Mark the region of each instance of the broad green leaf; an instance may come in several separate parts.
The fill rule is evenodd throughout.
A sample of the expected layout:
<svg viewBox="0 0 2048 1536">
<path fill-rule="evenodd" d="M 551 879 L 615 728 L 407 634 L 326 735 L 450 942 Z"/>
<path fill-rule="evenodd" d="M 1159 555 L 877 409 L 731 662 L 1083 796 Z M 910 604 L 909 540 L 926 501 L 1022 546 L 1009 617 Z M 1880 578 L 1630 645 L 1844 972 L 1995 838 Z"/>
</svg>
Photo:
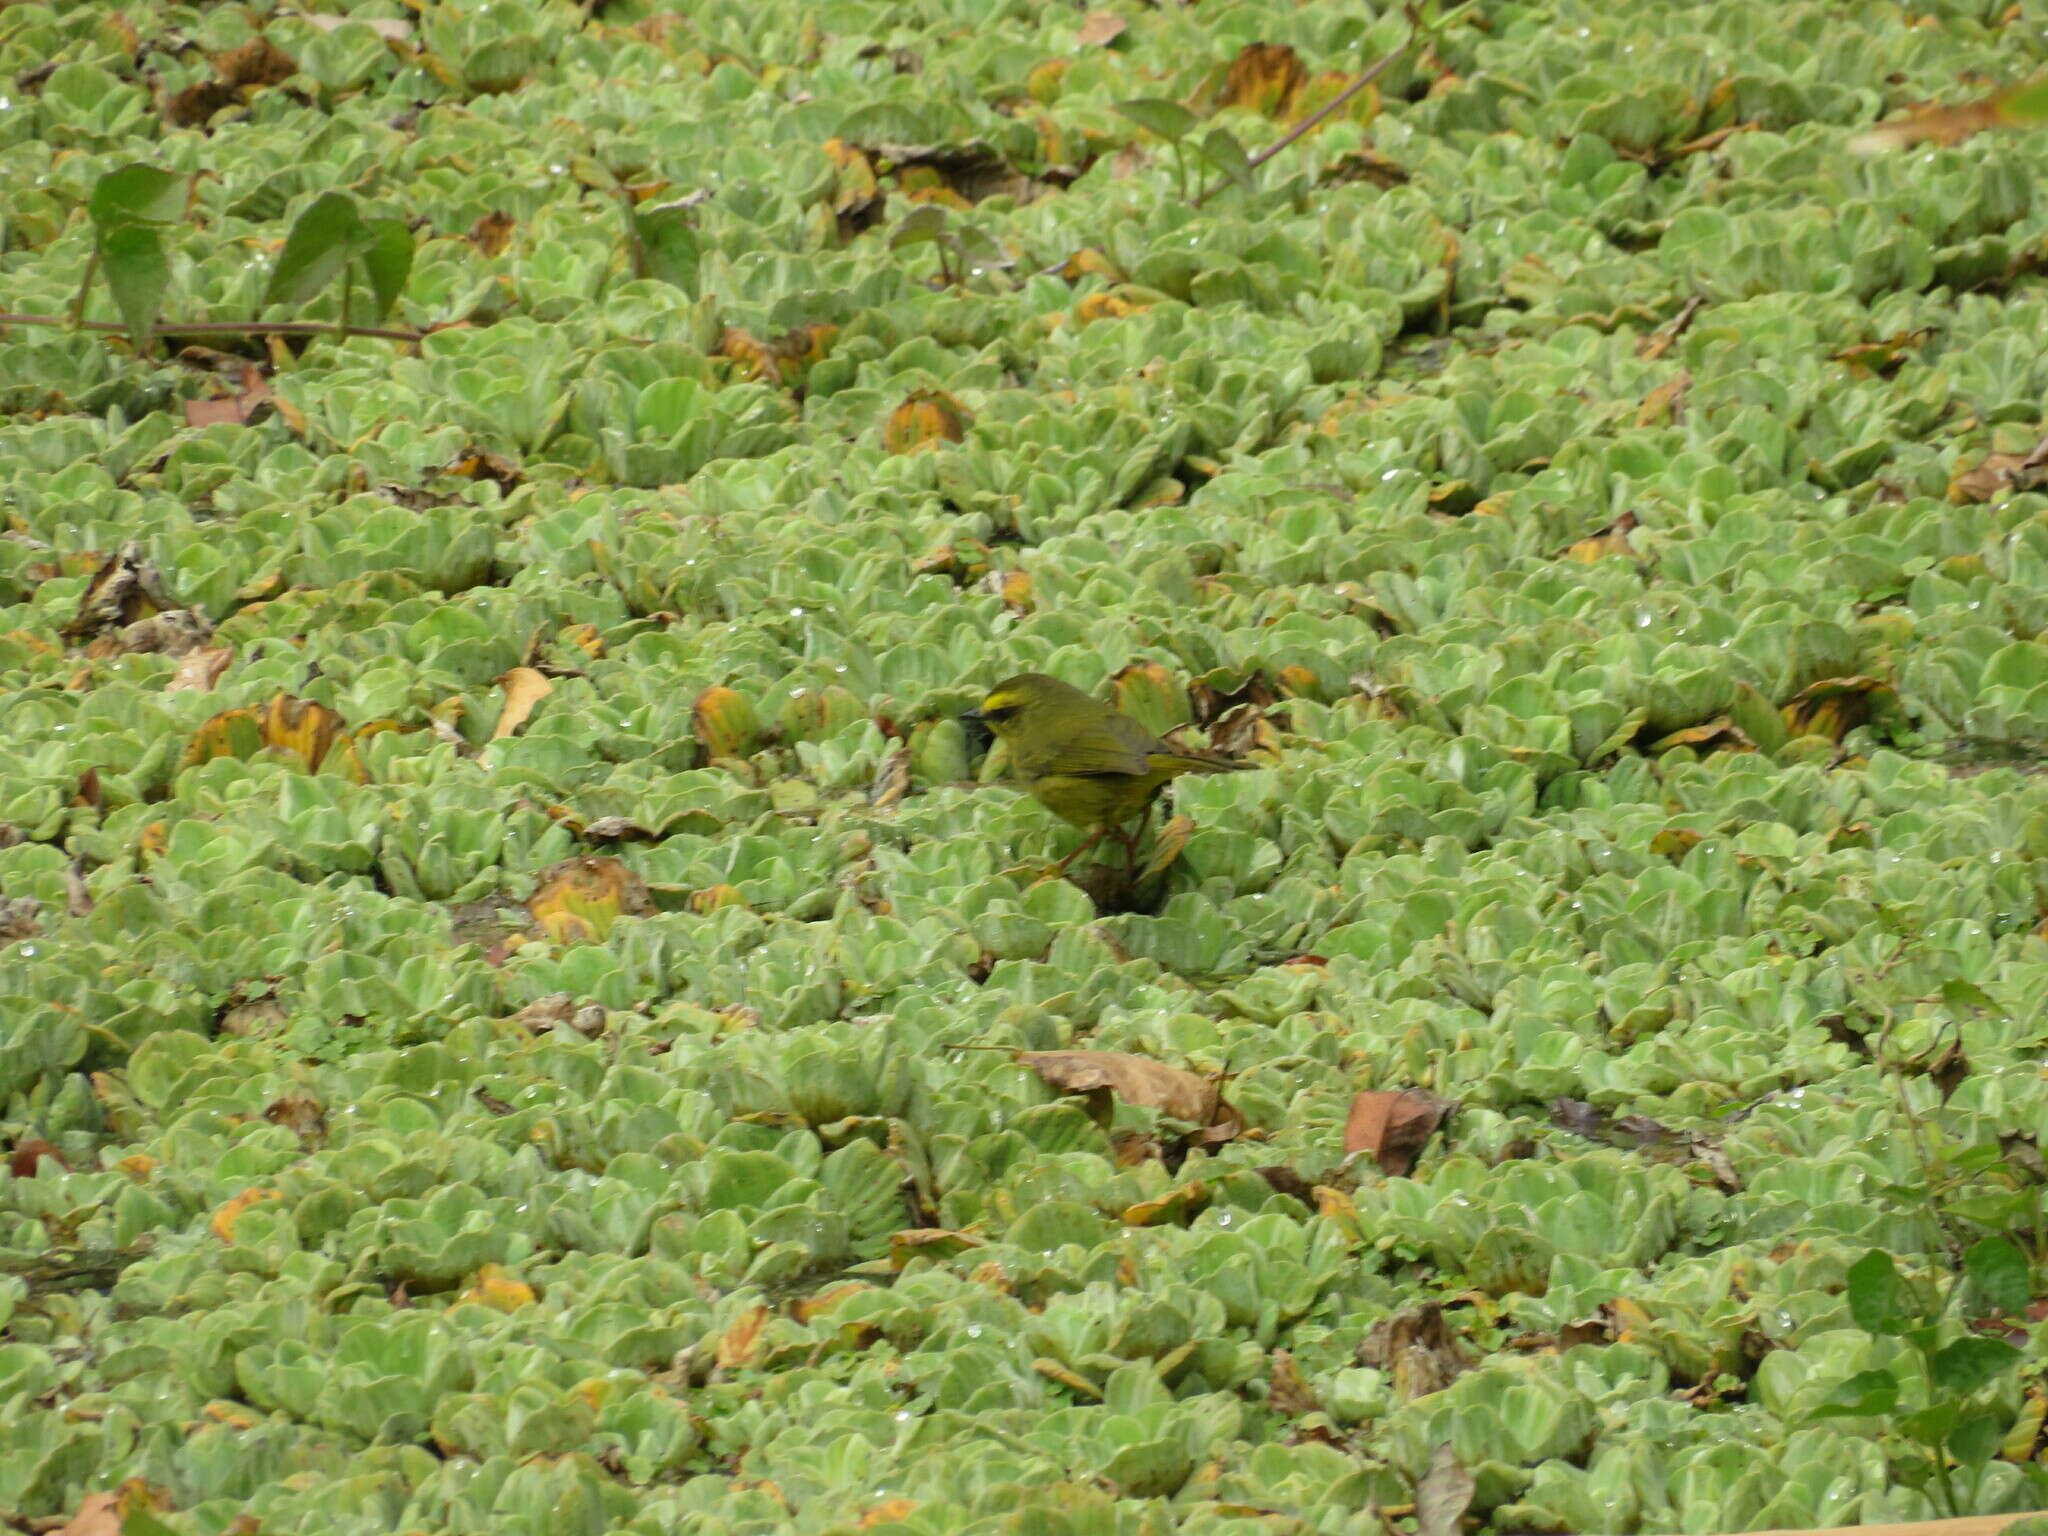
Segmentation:
<svg viewBox="0 0 2048 1536">
<path fill-rule="evenodd" d="M 353 198 L 339 192 L 328 192 L 315 199 L 295 220 L 272 274 L 262 303 L 302 303 L 329 286 L 352 259 L 368 250 L 375 239 L 360 216 Z"/>
<path fill-rule="evenodd" d="M 1942 985 L 1941 994 L 1944 1005 L 1952 1014 L 1966 1014 L 1975 1010 L 1998 1014 L 2004 1012 L 1997 1003 L 1979 987 L 1961 980 L 1952 980 Z"/>
<path fill-rule="evenodd" d="M 1895 1331 L 1898 1320 L 1899 1283 L 1895 1265 L 1889 1253 L 1873 1249 L 1849 1269 L 1847 1276 L 1848 1303 L 1856 1325 L 1872 1335 Z"/>
<path fill-rule="evenodd" d="M 1938 1392 L 1966 1395 L 1988 1384 L 2023 1358 L 2019 1350 L 2000 1340 L 1968 1335 L 1952 1342 L 1936 1354 L 1932 1363 L 1932 1381 Z"/>
<path fill-rule="evenodd" d="M 1157 98 L 1140 98 L 1117 103 L 1115 110 L 1144 129 L 1170 142 L 1178 142 L 1192 132 L 1199 124 L 1199 119 L 1185 107 L 1173 101 Z"/>
<path fill-rule="evenodd" d="M 155 326 L 170 279 L 170 268 L 156 228 L 141 224 L 119 225 L 105 232 L 100 243 L 101 266 L 115 303 L 135 345 L 141 347 Z"/>
<path fill-rule="evenodd" d="M 1220 168 L 1245 196 L 1249 197 L 1254 190 L 1253 167 L 1241 143 L 1225 128 L 1219 126 L 1211 129 L 1199 147 L 1204 157 Z"/>
<path fill-rule="evenodd" d="M 105 173 L 95 183 L 87 206 L 91 220 L 101 233 L 124 224 L 161 224 L 177 222 L 185 215 L 187 188 L 186 178 L 157 167 L 136 163 Z"/>
<path fill-rule="evenodd" d="M 1950 1452 L 1965 1466 L 1981 1466 L 1989 1462 L 2001 1447 L 2008 1425 L 2006 1416 L 1991 1408 L 1980 1408 L 1964 1415 L 1947 1436 L 1946 1443 Z"/>
<path fill-rule="evenodd" d="M 2048 122 L 2048 76 L 2044 76 L 2005 93 L 1999 100 L 1999 115 L 2007 122 L 2020 125 L 2036 125 Z"/>
<path fill-rule="evenodd" d="M 1949 1202 L 1946 1207 L 1949 1214 L 1956 1218 L 1995 1228 L 2008 1228 L 2031 1221 L 2039 1193 L 2037 1187 L 2019 1191 L 1974 1197 Z"/>
<path fill-rule="evenodd" d="M 935 204 L 924 204 L 914 210 L 895 226 L 888 236 L 888 247 L 893 250 L 939 240 L 945 232 L 946 220 L 944 209 Z"/>
<path fill-rule="evenodd" d="M 388 314 L 402 293 L 410 273 L 414 255 L 413 236 L 405 221 L 395 218 L 378 218 L 364 221 L 364 227 L 372 239 L 360 258 L 375 299 L 375 316 L 380 319 Z"/>
<path fill-rule="evenodd" d="M 1813 1418 L 1880 1416 L 1889 1414 L 1897 1404 L 1898 1382 L 1889 1373 L 1881 1370 L 1870 1370 L 1857 1373 L 1839 1384 L 1812 1414 Z"/>
<path fill-rule="evenodd" d="M 1961 1410 L 1955 1402 L 1942 1401 L 1897 1420 L 1898 1428 L 1911 1437 L 1930 1447 L 1942 1445 L 1961 1419 Z"/>
<path fill-rule="evenodd" d="M 1965 1270 L 1974 1292 L 1989 1305 L 2016 1316 L 2024 1314 L 2032 1298 L 2032 1285 L 2029 1265 L 2020 1250 L 2008 1240 L 1996 1236 L 1985 1238 L 1972 1246 L 1963 1257 Z"/>
<path fill-rule="evenodd" d="M 634 225 L 645 258 L 648 276 L 695 294 L 701 257 L 701 245 L 687 208 L 680 204 L 669 204 L 633 213 Z"/>
</svg>

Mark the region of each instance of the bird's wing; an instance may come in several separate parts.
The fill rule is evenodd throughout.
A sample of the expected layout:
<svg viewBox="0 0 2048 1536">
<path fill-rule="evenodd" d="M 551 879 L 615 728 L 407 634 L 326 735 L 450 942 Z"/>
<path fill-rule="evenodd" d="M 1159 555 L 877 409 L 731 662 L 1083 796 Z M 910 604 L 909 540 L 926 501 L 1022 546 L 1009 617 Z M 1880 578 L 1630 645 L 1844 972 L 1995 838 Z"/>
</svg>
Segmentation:
<svg viewBox="0 0 2048 1536">
<path fill-rule="evenodd" d="M 1113 713 L 1101 721 L 1102 729 L 1085 731 L 1086 740 L 1068 740 L 1047 745 L 1018 755 L 1018 769 L 1029 775 L 1056 773 L 1063 776 L 1120 775 L 1139 777 L 1150 772 L 1149 755 L 1162 749 L 1162 744 L 1134 719 Z"/>
</svg>

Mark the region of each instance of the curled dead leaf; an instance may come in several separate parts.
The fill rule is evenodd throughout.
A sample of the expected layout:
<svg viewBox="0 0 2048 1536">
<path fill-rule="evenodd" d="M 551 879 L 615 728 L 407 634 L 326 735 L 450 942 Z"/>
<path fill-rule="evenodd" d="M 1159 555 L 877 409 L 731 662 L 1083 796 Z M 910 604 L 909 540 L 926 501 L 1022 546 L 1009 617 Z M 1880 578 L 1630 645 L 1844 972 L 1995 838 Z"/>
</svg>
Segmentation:
<svg viewBox="0 0 2048 1536">
<path fill-rule="evenodd" d="M 1386 1371 L 1392 1378 L 1397 1394 L 1403 1403 L 1442 1389 L 1471 1366 L 1471 1359 L 1449 1329 L 1440 1303 L 1433 1301 L 1393 1314 L 1374 1325 L 1357 1349 L 1360 1363 Z"/>
<path fill-rule="evenodd" d="M 1368 1153 L 1389 1176 L 1404 1176 L 1411 1171 L 1424 1146 L 1455 1106 L 1455 1102 L 1417 1089 L 1361 1091 L 1354 1097 L 1345 1126 L 1344 1145 L 1347 1154 Z"/>
<path fill-rule="evenodd" d="M 168 593 L 160 569 L 144 557 L 139 541 L 129 541 L 100 565 L 90 581 L 72 621 L 60 632 L 67 638 L 88 638 L 179 607 Z"/>
</svg>

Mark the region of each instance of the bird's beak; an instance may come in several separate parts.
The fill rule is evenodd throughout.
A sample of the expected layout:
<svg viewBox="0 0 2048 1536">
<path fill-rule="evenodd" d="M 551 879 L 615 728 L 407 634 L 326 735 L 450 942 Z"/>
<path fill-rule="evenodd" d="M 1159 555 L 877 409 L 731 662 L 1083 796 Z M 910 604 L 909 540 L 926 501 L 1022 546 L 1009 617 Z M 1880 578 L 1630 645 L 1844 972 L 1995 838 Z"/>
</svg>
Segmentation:
<svg viewBox="0 0 2048 1536">
<path fill-rule="evenodd" d="M 975 724 L 985 724 L 987 717 L 978 709 L 971 709 L 962 713 L 958 718 L 963 721 Z"/>
</svg>

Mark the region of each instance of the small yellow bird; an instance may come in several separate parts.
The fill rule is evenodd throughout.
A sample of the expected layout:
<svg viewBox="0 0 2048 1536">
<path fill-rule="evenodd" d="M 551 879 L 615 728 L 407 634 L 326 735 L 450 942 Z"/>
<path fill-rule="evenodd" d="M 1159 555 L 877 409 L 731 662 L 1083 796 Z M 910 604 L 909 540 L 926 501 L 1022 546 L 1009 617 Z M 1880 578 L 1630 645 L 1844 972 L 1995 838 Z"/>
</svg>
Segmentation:
<svg viewBox="0 0 2048 1536">
<path fill-rule="evenodd" d="M 1054 867 L 1059 873 L 1106 835 L 1114 834 L 1125 846 L 1127 868 L 1135 864 L 1136 848 L 1153 802 L 1168 782 L 1182 774 L 1241 771 L 1258 765 L 1172 748 L 1131 717 L 1063 682 L 1043 674 L 1025 672 L 1002 681 L 963 719 L 982 723 L 1007 746 L 1011 771 L 1024 790 L 1055 814 L 1091 834 Z M 1134 832 L 1116 830 L 1133 817 L 1141 818 Z"/>
</svg>

